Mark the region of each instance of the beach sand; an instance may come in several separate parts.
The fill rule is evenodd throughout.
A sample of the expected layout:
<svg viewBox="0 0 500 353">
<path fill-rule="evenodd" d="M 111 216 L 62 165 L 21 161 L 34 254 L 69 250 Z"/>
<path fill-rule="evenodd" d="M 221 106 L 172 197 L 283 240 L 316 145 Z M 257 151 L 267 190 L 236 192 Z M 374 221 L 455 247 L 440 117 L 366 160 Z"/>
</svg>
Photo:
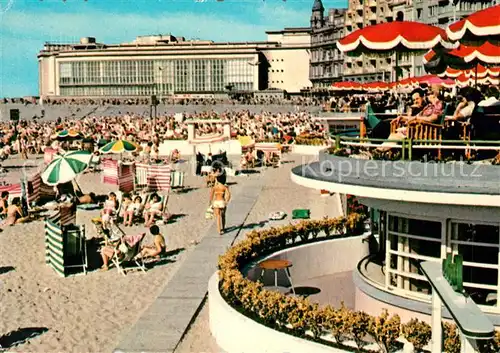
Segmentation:
<svg viewBox="0 0 500 353">
<path fill-rule="evenodd" d="M 113 268 L 106 272 L 93 271 L 85 275 L 61 278 L 45 263 L 44 254 L 45 250 L 43 222 L 39 221 L 6 228 L 0 236 L 0 342 L 11 346 L 12 336 L 3 336 L 16 331 L 21 338 L 28 332 L 47 331 L 9 348 L 9 351 L 26 352 L 111 352 L 115 348 L 122 333 L 133 325 L 147 307 L 151 304 L 205 233 L 212 221 L 205 220 L 204 213 L 208 204 L 208 191 L 202 179 L 190 171 L 191 167 L 188 162 L 178 167 L 186 172 L 185 184 L 190 190 L 185 193 L 171 193 L 168 206 L 170 213 L 181 216 L 173 223 L 161 227 L 162 233 L 166 235 L 168 250 L 177 250 L 170 262 L 164 262 L 150 269 L 146 273 L 131 271 L 124 277 Z M 265 187 L 247 220 L 248 224 L 255 223 L 267 227 L 270 223 L 265 223 L 270 212 L 282 210 L 290 215 L 293 208 L 311 208 L 313 218 L 320 218 L 328 214 L 334 216 L 338 213 L 332 197 L 321 198 L 319 192 L 298 186 L 290 180 L 290 168 L 305 161 L 299 156 L 285 155 L 285 159 L 293 162 L 284 164 L 278 169 L 263 169 L 261 173 L 230 178 L 232 192 L 236 194 L 244 185 L 247 178 L 265 178 Z M 220 352 L 209 333 L 207 307 L 205 306 L 178 348 L 177 352 Z M 83 191 L 101 193 L 112 191 L 115 187 L 102 184 L 100 175 L 88 173 L 80 177 L 78 181 Z M 90 220 L 99 211 L 79 212 L 77 220 L 87 225 L 87 237 L 92 237 L 96 234 Z M 128 235 L 146 230 L 142 227 L 124 228 Z M 148 234 L 144 242 L 149 244 L 152 237 Z M 98 253 L 89 254 L 95 258 Z"/>
<path fill-rule="evenodd" d="M 4 347 L 12 344 L 12 337 L 1 336 L 17 331 L 21 337 L 28 332 L 28 328 L 37 328 L 48 331 L 19 345 L 9 348 L 10 351 L 35 352 L 110 352 L 116 347 L 121 332 L 130 327 L 154 300 L 198 241 L 204 236 L 206 228 L 213 222 L 205 219 L 204 215 L 208 202 L 208 190 L 204 184 L 203 179 L 192 174 L 189 163 L 180 164 L 180 169 L 186 171 L 185 185 L 190 189 L 185 193 L 171 193 L 168 205 L 170 213 L 179 216 L 175 222 L 161 227 L 162 233 L 166 236 L 168 250 L 177 250 L 178 254 L 169 259 L 173 261 L 151 268 L 147 273 L 130 272 L 124 277 L 113 268 L 106 272 L 95 271 L 84 275 L 61 278 L 45 263 L 44 224 L 40 221 L 5 228 L 0 234 L 0 336 L 0 342 Z M 88 173 L 80 176 L 78 182 L 84 192 L 104 193 L 115 190 L 115 186 L 102 184 L 100 175 Z M 86 224 L 86 234 L 89 239 L 97 234 L 90 220 L 99 211 L 78 211 L 77 218 L 79 222 Z M 143 227 L 124 228 L 127 234 L 135 234 L 147 230 Z M 151 243 L 153 238 L 148 234 L 143 242 Z M 95 250 L 88 255 L 95 258 L 98 254 Z M 237 184 L 232 187 L 235 192 L 242 186 Z M 13 165 L 17 162 L 12 159 L 5 164 Z M 12 175 L 12 170 L 8 177 L 15 179 Z"/>
</svg>

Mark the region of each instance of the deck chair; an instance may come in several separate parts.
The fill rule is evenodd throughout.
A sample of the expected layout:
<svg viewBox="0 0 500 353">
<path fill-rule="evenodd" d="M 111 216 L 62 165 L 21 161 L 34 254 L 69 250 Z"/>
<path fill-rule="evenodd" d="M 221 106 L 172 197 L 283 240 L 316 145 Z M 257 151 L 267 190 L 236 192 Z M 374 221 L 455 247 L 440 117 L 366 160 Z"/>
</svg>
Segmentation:
<svg viewBox="0 0 500 353">
<path fill-rule="evenodd" d="M 146 268 L 142 259 L 138 259 L 137 256 L 140 253 L 141 243 L 145 235 L 145 233 L 137 235 L 126 235 L 122 237 L 121 243 L 117 248 L 111 260 L 116 267 L 119 273 L 126 276 L 126 268 L 129 269 L 135 268 L 139 269 L 144 272 L 146 272 Z"/>
<path fill-rule="evenodd" d="M 91 221 L 95 228 L 96 233 L 99 238 L 105 239 L 101 243 L 101 245 L 108 245 L 113 242 L 121 238 L 125 233 L 115 222 L 109 225 L 108 231 L 105 231 L 102 225 L 102 221 L 100 217 L 94 217 Z"/>
<path fill-rule="evenodd" d="M 157 193 L 156 194 L 161 197 L 162 209 L 162 211 L 160 215 L 156 215 L 155 218 L 156 221 L 163 220 L 165 223 L 170 218 L 170 214 L 168 210 L 168 204 L 170 193 L 165 194 L 167 195 L 162 195 Z M 148 202 L 150 198 L 153 193 L 151 193 L 147 196 L 147 200 L 145 203 L 144 201 L 144 205 Z M 146 211 L 145 208 L 144 211 Z"/>
<path fill-rule="evenodd" d="M 436 140 L 441 141 L 443 133 L 446 115 L 450 108 L 450 104 L 446 102 L 443 112 L 435 123 L 424 121 L 416 120 L 411 122 L 408 126 L 408 139 L 415 140 Z M 441 150 L 439 147 L 438 152 L 438 158 L 441 158 Z M 430 144 L 425 142 L 421 144 Z"/>
<path fill-rule="evenodd" d="M 120 214 L 122 210 L 123 202 L 123 193 L 120 191 L 115 191 L 114 193 L 116 194 L 118 203 L 118 207 L 115 212 L 114 214 L 109 217 L 109 222 L 107 223 L 107 227 L 111 227 L 114 223 L 115 224 L 119 223 L 120 219 Z"/>
<path fill-rule="evenodd" d="M 374 130 L 382 121 L 381 119 L 377 118 L 377 117 L 370 104 L 371 103 L 367 103 L 366 105 L 365 114 L 364 120 L 366 128 L 366 135 L 371 136 Z"/>
</svg>

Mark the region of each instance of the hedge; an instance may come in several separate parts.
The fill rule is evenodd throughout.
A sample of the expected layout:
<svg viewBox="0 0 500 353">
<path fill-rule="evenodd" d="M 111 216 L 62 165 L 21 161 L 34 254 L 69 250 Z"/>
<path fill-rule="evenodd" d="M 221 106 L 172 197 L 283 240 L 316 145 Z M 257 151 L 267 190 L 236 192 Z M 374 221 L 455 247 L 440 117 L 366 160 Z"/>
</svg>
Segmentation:
<svg viewBox="0 0 500 353">
<path fill-rule="evenodd" d="M 388 353 L 402 347 L 398 340 L 402 336 L 412 343 L 417 351 L 421 351 L 431 340 L 431 328 L 427 323 L 414 319 L 402 325 L 398 315 L 390 315 L 386 310 L 379 316 L 375 317 L 361 311 L 352 311 L 343 306 L 335 308 L 329 305 L 322 307 L 303 298 L 288 296 L 264 289 L 261 283 L 252 281 L 244 277 L 241 271 L 246 265 L 264 256 L 294 245 L 316 241 L 321 231 L 325 233 L 323 239 L 347 237 L 363 234 L 365 216 L 355 213 L 345 217 L 303 221 L 296 224 L 247 233 L 246 238 L 231 248 L 223 255 L 219 257 L 219 289 L 223 297 L 231 306 L 245 315 L 271 328 L 314 341 L 352 351 L 362 351 L 367 344 L 377 342 L 380 352 Z M 460 340 L 455 325 L 444 323 L 444 348 L 447 353 L 460 352 Z M 497 331 L 496 339 L 484 342 L 484 352 L 500 352 L 500 335 Z M 355 342 L 357 349 L 345 344 L 349 340 Z M 334 342 L 326 339 L 328 335 L 334 338 Z"/>
</svg>

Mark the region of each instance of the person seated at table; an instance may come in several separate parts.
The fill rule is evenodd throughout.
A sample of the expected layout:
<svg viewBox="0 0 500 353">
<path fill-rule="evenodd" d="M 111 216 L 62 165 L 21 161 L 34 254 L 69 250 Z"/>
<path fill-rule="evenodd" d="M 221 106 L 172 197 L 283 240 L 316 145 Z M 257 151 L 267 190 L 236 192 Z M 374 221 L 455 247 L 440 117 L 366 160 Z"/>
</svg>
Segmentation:
<svg viewBox="0 0 500 353">
<path fill-rule="evenodd" d="M 407 116 L 401 116 L 393 120 L 391 124 L 396 124 L 398 125 L 406 122 L 410 119 L 419 115 L 423 110 L 425 106 L 424 94 L 422 90 L 418 89 L 412 93 L 412 104 L 408 108 L 407 112 Z"/>
<path fill-rule="evenodd" d="M 163 207 L 160 196 L 155 193 L 151 195 L 151 200 L 146 204 L 144 214 L 144 219 L 145 225 L 146 227 L 150 227 L 153 223 L 155 219 L 156 216 L 160 216 L 162 214 L 163 208 L 162 210 Z"/>
<path fill-rule="evenodd" d="M 452 119 L 460 121 L 464 121 L 470 118 L 473 114 L 478 104 L 481 100 L 482 96 L 480 92 L 476 89 L 471 87 L 466 87 L 461 90 L 460 94 L 457 98 L 458 104 L 453 115 Z"/>
<path fill-rule="evenodd" d="M 166 252 L 166 242 L 164 236 L 160 232 L 160 228 L 156 225 L 152 225 L 149 229 L 151 234 L 154 238 L 153 239 L 153 245 L 146 245 L 142 247 L 140 252 L 137 258 L 156 257 Z"/>
<path fill-rule="evenodd" d="M 429 102 L 421 112 L 415 116 L 407 117 L 403 120 L 407 125 L 399 128 L 398 128 L 396 132 L 389 135 L 388 140 L 401 140 L 407 137 L 407 127 L 411 122 L 416 121 L 423 121 L 432 123 L 438 120 L 439 116 L 443 113 L 443 106 L 442 102 L 439 98 L 439 90 L 434 88 L 428 94 L 427 98 Z M 381 146 L 393 146 L 397 143 L 390 141 L 392 142 L 384 142 Z M 378 147 L 379 150 L 388 150 L 391 148 L 382 148 Z M 400 117 L 399 119 L 404 117 Z"/>
</svg>

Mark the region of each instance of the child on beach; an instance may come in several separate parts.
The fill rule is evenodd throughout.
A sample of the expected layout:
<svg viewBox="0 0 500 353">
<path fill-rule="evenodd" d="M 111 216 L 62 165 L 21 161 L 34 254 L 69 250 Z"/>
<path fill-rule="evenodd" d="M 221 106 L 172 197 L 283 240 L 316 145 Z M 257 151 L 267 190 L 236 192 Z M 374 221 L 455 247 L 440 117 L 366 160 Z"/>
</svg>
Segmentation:
<svg viewBox="0 0 500 353">
<path fill-rule="evenodd" d="M 108 199 L 105 201 L 103 210 L 101 212 L 101 216 L 103 229 L 107 229 L 112 220 L 111 217 L 116 211 L 118 207 L 118 203 L 116 195 L 113 191 L 108 195 Z"/>
<path fill-rule="evenodd" d="M 151 201 L 148 202 L 145 207 L 144 218 L 145 226 L 147 227 L 151 227 L 154 221 L 156 216 L 160 216 L 161 215 L 163 206 L 159 195 L 155 193 L 151 197 Z"/>
<path fill-rule="evenodd" d="M 132 226 L 134 217 L 138 215 L 142 206 L 142 199 L 140 196 L 136 196 L 134 200 L 134 202 L 130 202 L 126 207 L 125 209 L 124 224 L 126 226 Z"/>
<path fill-rule="evenodd" d="M 124 194 L 123 197 L 122 206 L 120 212 L 120 217 L 123 218 L 123 224 L 126 225 L 126 220 L 125 222 L 126 214 L 127 210 L 129 206 L 130 205 L 132 204 L 132 200 L 130 195 L 128 194 Z"/>
</svg>

